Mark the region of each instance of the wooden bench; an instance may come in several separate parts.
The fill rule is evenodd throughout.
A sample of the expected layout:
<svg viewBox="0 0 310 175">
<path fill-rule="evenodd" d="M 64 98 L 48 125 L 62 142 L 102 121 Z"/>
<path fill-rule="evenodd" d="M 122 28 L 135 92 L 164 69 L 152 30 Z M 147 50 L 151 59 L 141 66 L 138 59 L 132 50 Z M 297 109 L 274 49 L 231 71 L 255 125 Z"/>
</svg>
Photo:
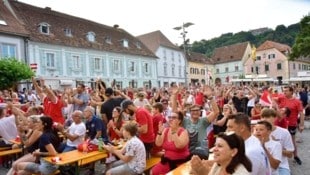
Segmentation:
<svg viewBox="0 0 310 175">
<path fill-rule="evenodd" d="M 4 150 L 0 151 L 0 157 L 5 157 L 3 163 L 2 163 L 4 167 L 8 168 L 11 167 L 12 161 L 12 160 L 16 160 L 18 157 L 17 155 L 22 153 L 22 149 L 11 149 L 9 150 Z"/>
<path fill-rule="evenodd" d="M 161 157 L 151 157 L 151 158 L 146 160 L 146 166 L 144 170 L 145 174 L 149 174 L 149 172 L 153 166 L 154 166 L 160 162 L 161 161 Z"/>
</svg>

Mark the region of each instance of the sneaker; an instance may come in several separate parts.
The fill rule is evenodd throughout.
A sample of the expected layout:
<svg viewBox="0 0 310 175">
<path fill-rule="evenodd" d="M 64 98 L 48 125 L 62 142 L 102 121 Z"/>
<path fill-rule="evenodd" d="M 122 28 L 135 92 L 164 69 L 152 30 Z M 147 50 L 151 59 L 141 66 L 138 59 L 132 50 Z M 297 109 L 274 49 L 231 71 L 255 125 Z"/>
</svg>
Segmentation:
<svg viewBox="0 0 310 175">
<path fill-rule="evenodd" d="M 297 157 L 294 157 L 294 161 L 295 160 L 297 164 L 301 165 L 302 163 L 302 162 L 299 157 L 295 156 Z"/>
</svg>

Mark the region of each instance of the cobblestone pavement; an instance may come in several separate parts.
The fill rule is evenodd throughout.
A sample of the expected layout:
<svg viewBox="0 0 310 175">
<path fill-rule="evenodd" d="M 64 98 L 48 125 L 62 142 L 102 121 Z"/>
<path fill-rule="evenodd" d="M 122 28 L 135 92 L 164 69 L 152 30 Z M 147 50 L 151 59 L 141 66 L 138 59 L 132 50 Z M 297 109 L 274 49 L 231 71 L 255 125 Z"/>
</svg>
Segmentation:
<svg viewBox="0 0 310 175">
<path fill-rule="evenodd" d="M 305 122 L 306 128 L 306 129 L 302 134 L 298 133 L 297 136 L 297 140 L 299 141 L 303 141 L 300 143 L 298 143 L 298 154 L 300 158 L 302 161 L 302 165 L 299 165 L 295 163 L 293 159 L 290 159 L 289 161 L 292 174 L 293 175 L 310 175 L 310 122 L 309 120 Z M 96 175 L 103 174 L 101 173 L 104 168 L 104 165 L 101 164 L 100 165 L 98 161 L 96 164 Z M 1 164 L 0 167 L 0 175 L 4 175 L 7 173 L 8 169 L 4 168 Z M 82 170 L 80 174 L 82 174 L 84 175 L 86 170 Z"/>
</svg>

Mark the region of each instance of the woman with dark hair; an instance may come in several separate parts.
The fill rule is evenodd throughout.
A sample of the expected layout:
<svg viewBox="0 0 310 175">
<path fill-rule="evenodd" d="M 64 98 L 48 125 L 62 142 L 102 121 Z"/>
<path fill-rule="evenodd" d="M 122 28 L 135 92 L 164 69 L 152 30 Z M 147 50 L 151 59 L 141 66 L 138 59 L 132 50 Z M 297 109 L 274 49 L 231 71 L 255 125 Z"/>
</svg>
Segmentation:
<svg viewBox="0 0 310 175">
<path fill-rule="evenodd" d="M 245 147 L 243 139 L 239 136 L 232 132 L 226 133 L 220 133 L 217 138 L 214 149 L 214 161 L 204 160 L 202 162 L 198 156 L 193 156 L 191 161 L 192 173 L 199 175 L 219 175 L 223 174 L 240 175 L 250 175 L 252 170 L 252 165 L 250 161 L 245 154 Z"/>
<path fill-rule="evenodd" d="M 32 154 L 36 157 L 36 161 L 34 162 L 22 162 L 17 165 L 17 170 L 18 170 L 17 174 L 29 174 L 33 173 L 37 174 L 39 173 L 43 175 L 47 175 L 51 174 L 58 169 L 58 167 L 44 160 L 43 157 L 50 156 L 56 156 L 57 153 L 56 148 L 58 148 L 60 143 L 60 140 L 57 134 L 57 132 L 53 127 L 53 122 L 51 118 L 46 116 L 42 116 L 38 122 L 38 130 L 42 131 L 42 134 L 39 139 L 39 149 L 33 152 Z"/>
<path fill-rule="evenodd" d="M 158 131 L 155 142 L 156 146 L 161 146 L 165 150 L 160 163 L 156 164 L 152 169 L 152 175 L 166 174 L 171 170 L 175 168 L 179 165 L 189 160 L 190 153 L 189 150 L 189 138 L 187 130 L 182 127 L 183 119 L 183 112 L 172 112 L 170 116 L 168 116 L 168 121 L 169 127 L 165 128 L 164 127 L 161 121 L 159 124 Z"/>
<path fill-rule="evenodd" d="M 117 140 L 121 138 L 122 136 L 122 129 L 123 121 L 121 113 L 121 108 L 119 107 L 115 107 L 112 112 L 112 118 L 107 125 L 107 130 L 109 137 L 111 141 L 113 140 Z"/>
</svg>

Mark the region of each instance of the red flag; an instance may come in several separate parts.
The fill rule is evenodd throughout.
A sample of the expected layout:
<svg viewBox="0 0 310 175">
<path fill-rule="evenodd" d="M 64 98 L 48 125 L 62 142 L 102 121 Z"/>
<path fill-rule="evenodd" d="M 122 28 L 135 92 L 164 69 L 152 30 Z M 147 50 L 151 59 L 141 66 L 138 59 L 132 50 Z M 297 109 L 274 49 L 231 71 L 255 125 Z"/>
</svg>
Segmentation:
<svg viewBox="0 0 310 175">
<path fill-rule="evenodd" d="M 259 103 L 263 106 L 271 106 L 272 102 L 271 104 L 271 98 L 269 93 L 268 90 L 264 90 L 264 91 L 259 100 Z"/>
</svg>

